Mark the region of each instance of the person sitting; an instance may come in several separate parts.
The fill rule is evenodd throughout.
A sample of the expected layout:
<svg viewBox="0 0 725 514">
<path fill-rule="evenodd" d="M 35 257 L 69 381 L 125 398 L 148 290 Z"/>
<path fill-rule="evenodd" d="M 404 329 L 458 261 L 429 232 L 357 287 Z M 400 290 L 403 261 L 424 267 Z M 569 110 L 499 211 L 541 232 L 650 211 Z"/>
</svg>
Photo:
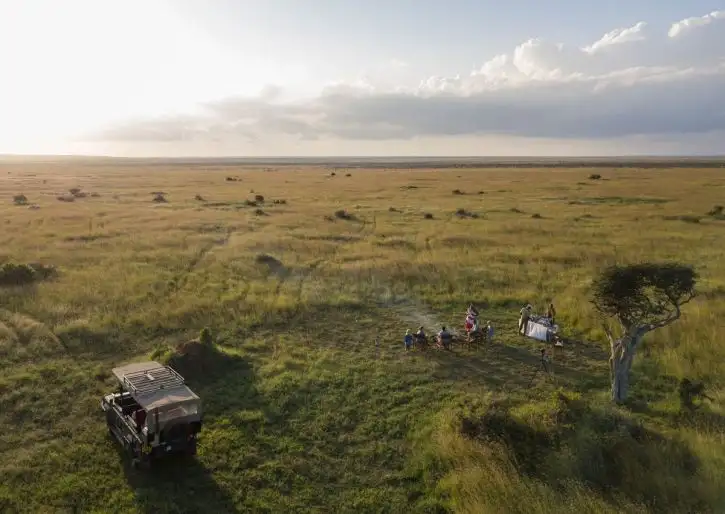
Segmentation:
<svg viewBox="0 0 725 514">
<path fill-rule="evenodd" d="M 444 325 L 441 330 L 438 334 L 437 340 L 439 345 L 446 349 L 449 348 L 452 340 L 452 336 L 450 332 L 449 333 Z"/>
<path fill-rule="evenodd" d="M 425 344 L 427 340 L 424 330 L 424 326 L 420 326 L 418 330 L 415 334 L 415 339 L 417 344 Z"/>
<path fill-rule="evenodd" d="M 410 349 L 413 343 L 413 336 L 411 333 L 410 329 L 407 329 L 406 332 L 404 339 L 405 349 L 408 350 Z"/>
</svg>

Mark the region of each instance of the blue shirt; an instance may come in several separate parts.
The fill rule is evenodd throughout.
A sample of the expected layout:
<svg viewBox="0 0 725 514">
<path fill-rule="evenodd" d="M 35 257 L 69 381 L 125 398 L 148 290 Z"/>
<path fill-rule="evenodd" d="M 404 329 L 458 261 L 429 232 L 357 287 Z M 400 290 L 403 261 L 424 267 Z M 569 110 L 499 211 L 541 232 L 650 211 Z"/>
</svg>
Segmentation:
<svg viewBox="0 0 725 514">
<path fill-rule="evenodd" d="M 408 346 L 412 344 L 413 340 L 413 336 L 410 334 L 406 334 L 404 338 L 405 345 Z"/>
<path fill-rule="evenodd" d="M 489 338 L 493 338 L 494 333 L 494 329 L 493 326 L 489 326 L 488 329 L 488 336 Z"/>
</svg>

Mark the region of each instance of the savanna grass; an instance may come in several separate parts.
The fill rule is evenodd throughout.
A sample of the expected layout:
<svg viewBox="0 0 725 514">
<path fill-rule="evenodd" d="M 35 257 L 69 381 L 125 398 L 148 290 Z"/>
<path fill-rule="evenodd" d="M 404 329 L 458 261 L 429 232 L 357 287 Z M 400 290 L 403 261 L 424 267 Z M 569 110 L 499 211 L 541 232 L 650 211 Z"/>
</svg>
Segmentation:
<svg viewBox="0 0 725 514">
<path fill-rule="evenodd" d="M 0 296 L 0 512 L 402 512 L 710 512 L 725 509 L 725 455 L 722 410 L 725 349 L 718 332 L 725 314 L 725 221 L 702 213 L 725 200 L 725 178 L 719 170 L 607 169 L 593 182 L 588 169 L 357 170 L 343 179 L 325 168 L 134 164 L 101 160 L 48 163 L 15 162 L 0 167 L 0 264 L 54 266 L 54 276 L 2 286 Z M 213 371 L 187 377 L 204 401 L 207 416 L 197 459 L 144 476 L 131 471 L 108 436 L 99 409 L 99 398 L 113 387 L 109 368 L 128 361 L 174 356 L 176 346 L 197 337 L 203 328 L 213 334 Z M 701 274 L 700 296 L 685 308 L 682 321 L 649 335 L 635 364 L 630 405 L 614 408 L 607 403 L 607 357 L 599 322 L 589 301 L 591 279 L 607 264 L 670 260 L 693 264 Z M 466 306 L 473 301 L 494 325 L 497 338 L 492 348 L 443 352 L 404 352 L 403 331 L 423 324 L 430 333 L 444 324 L 460 331 Z M 577 343 L 554 351 L 554 376 L 535 375 L 539 346 L 515 335 L 518 308 L 529 301 L 541 311 L 553 299 L 563 331 Z M 676 383 L 682 377 L 705 381 L 715 402 L 686 417 L 679 412 Z M 94 192 L 59 203 L 71 189 Z"/>
</svg>

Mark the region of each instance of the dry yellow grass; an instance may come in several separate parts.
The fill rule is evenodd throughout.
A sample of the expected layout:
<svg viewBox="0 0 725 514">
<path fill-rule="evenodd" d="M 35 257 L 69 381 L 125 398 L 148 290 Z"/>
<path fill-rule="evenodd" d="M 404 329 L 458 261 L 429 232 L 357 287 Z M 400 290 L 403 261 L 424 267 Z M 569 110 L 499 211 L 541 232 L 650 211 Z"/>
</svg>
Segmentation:
<svg viewBox="0 0 725 514">
<path fill-rule="evenodd" d="M 222 511 L 400 511 L 515 512 L 714 511 L 725 508 L 720 486 L 725 478 L 721 401 L 725 351 L 717 332 L 725 313 L 725 221 L 704 215 L 715 205 L 725 203 L 725 177 L 719 169 L 599 169 L 603 180 L 588 180 L 589 169 L 336 170 L 298 166 L 134 165 L 102 160 L 49 163 L 0 163 L 0 260 L 56 265 L 59 276 L 28 287 L 0 289 L 0 510 L 37 512 L 110 510 L 183 512 L 197 504 Z M 640 485 L 606 493 L 580 477 L 575 452 L 589 456 L 583 431 L 567 449 L 575 456 L 544 458 L 563 487 L 519 472 L 504 450 L 461 435 L 456 428 L 459 401 L 491 395 L 517 404 L 528 424 L 538 423 L 552 390 L 581 395 L 588 405 L 635 419 L 688 449 L 700 462 L 689 476 L 675 464 L 662 470 L 662 486 L 643 476 Z M 105 433 L 97 407 L 111 367 L 192 338 L 206 325 L 213 330 L 231 371 L 197 384 L 209 407 L 198 465 L 173 479 L 151 484 L 126 474 Z M 606 405 L 607 376 L 599 324 L 588 301 L 590 280 L 604 265 L 640 261 L 675 260 L 695 265 L 701 275 L 700 297 L 685 308 L 683 320 L 648 337 L 635 365 L 632 408 L 623 413 Z M 422 324 L 431 332 L 441 323 L 459 330 L 469 302 L 478 303 L 497 329 L 497 348 L 489 351 L 404 355 L 401 339 L 405 329 Z M 519 307 L 529 301 L 540 311 L 553 298 L 566 333 L 591 344 L 557 351 L 555 382 L 539 381 L 526 389 L 538 348 L 514 335 Z M 687 422 L 677 416 L 675 381 L 683 376 L 707 381 L 717 402 Z M 672 454 L 648 449 L 654 463 Z M 25 194 L 28 205 L 13 205 L 13 195 Z M 266 200 L 257 207 L 244 204 L 259 194 Z M 74 187 L 87 194 L 64 202 Z M 354 219 L 336 219 L 335 212 L 344 208 Z M 456 216 L 457 208 L 480 215 L 476 218 Z M 257 262 L 261 254 L 272 256 L 279 264 Z M 154 192 L 163 192 L 167 203 L 152 202 Z"/>
</svg>

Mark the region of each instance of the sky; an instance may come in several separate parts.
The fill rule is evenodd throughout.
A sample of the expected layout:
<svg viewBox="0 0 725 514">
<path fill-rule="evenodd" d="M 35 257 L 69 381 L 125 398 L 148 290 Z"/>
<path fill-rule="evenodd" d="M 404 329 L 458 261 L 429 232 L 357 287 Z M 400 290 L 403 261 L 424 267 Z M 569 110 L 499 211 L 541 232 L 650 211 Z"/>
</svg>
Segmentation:
<svg viewBox="0 0 725 514">
<path fill-rule="evenodd" d="M 108 0 L 0 0 L 0 153 L 142 156 L 513 156 L 698 155 L 725 154 L 725 1 L 689 0 L 509 0 L 505 2 L 486 0 Z"/>
</svg>

